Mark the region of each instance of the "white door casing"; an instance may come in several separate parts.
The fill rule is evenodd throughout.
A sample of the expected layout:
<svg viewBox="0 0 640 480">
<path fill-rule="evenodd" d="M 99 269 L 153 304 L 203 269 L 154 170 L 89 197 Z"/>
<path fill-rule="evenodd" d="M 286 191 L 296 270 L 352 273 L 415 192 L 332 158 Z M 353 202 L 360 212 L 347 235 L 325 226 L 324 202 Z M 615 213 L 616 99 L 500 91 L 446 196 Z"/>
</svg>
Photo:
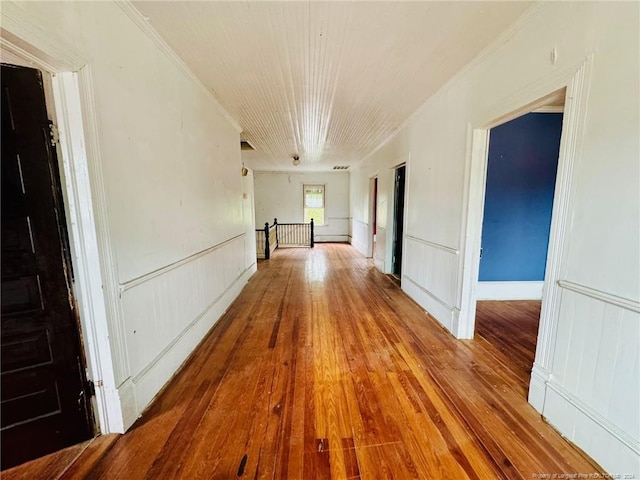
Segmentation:
<svg viewBox="0 0 640 480">
<path fill-rule="evenodd" d="M 581 65 L 558 72 L 553 77 L 536 82 L 525 91 L 501 103 L 493 119 L 478 127 L 469 124 L 472 138 L 466 174 L 468 179 L 468 189 L 466 225 L 463 230 L 464 252 L 462 263 L 462 281 L 460 295 L 460 311 L 458 328 L 454 333 L 458 339 L 473 338 L 475 327 L 476 291 L 480 259 L 480 251 L 489 140 L 489 129 L 525 114 L 543 105 L 560 90 L 566 87 L 566 97 L 552 215 L 538 338 L 528 400 L 538 411 L 543 412 L 546 383 L 550 377 L 558 320 L 561 289 L 558 284 L 565 253 L 565 234 L 569 226 L 569 213 L 572 200 L 572 186 L 574 174 L 574 165 L 579 155 L 578 147 L 581 136 L 588 92 L 592 57 L 588 57 Z"/>
<path fill-rule="evenodd" d="M 51 75 L 51 91 L 45 92 L 49 97 L 53 96 L 55 119 L 59 134 L 58 155 L 75 274 L 74 293 L 78 302 L 81 332 L 87 363 L 87 378 L 94 382 L 96 395 L 94 404 L 99 432 L 104 433 L 124 433 L 123 414 L 116 383 L 114 353 L 127 360 L 122 338 L 117 331 L 109 331 L 108 317 L 112 319 L 112 325 L 121 325 L 121 313 L 118 306 L 116 284 L 117 274 L 107 227 L 108 221 L 104 188 L 101 171 L 96 118 L 90 66 L 67 44 L 51 38 L 38 37 L 38 32 L 31 31 L 28 24 L 17 21 L 3 11 L 3 27 L 0 37 L 3 61 L 17 60 L 22 65 L 38 69 L 45 75 Z M 33 46 L 27 39 L 37 39 L 38 47 Z M 118 352 L 111 351 L 114 345 Z"/>
</svg>

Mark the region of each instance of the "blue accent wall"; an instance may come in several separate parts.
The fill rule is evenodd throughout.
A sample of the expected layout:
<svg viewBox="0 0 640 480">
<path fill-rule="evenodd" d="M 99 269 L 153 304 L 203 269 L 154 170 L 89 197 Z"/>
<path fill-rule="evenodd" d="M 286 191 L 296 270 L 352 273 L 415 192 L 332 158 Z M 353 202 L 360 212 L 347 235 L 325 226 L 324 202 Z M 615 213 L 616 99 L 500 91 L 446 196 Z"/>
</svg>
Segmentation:
<svg viewBox="0 0 640 480">
<path fill-rule="evenodd" d="M 562 113 L 531 113 L 492 129 L 490 135 L 482 240 L 483 253 L 480 263 L 479 281 L 542 281 L 544 277 L 562 124 Z"/>
</svg>

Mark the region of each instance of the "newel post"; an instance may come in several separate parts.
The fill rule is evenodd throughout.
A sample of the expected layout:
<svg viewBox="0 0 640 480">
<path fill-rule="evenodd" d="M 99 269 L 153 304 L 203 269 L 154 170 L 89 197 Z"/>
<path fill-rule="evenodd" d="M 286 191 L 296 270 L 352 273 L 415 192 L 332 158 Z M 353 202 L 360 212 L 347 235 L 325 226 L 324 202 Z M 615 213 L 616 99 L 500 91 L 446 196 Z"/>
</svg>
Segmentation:
<svg viewBox="0 0 640 480">
<path fill-rule="evenodd" d="M 276 248 L 280 247 L 279 246 L 279 238 L 278 227 L 277 218 L 274 218 L 274 225 L 276 229 Z"/>
<path fill-rule="evenodd" d="M 265 235 L 265 258 L 267 261 L 270 257 L 269 233 L 269 226 L 268 222 L 265 222 L 265 229 L 264 227 Z"/>
<path fill-rule="evenodd" d="M 313 217 L 310 221 L 310 247 L 313 248 L 314 246 L 314 222 Z"/>
</svg>

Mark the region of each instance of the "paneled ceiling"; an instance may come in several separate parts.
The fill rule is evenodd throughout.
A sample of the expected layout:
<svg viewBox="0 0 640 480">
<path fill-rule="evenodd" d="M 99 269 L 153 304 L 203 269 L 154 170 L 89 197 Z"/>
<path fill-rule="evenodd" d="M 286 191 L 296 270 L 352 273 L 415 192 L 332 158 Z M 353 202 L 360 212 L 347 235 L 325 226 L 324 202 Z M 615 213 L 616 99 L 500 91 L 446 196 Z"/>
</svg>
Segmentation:
<svg viewBox="0 0 640 480">
<path fill-rule="evenodd" d="M 244 162 L 256 171 L 330 170 L 336 165 L 354 165 L 381 144 L 431 95 L 494 39 L 532 4 L 525 2 L 404 2 L 324 2 L 320 1 L 300 2 L 134 1 L 134 6 L 204 84 L 243 129 L 242 137 L 256 149 L 242 152 Z M 293 168 L 291 156 L 300 155 L 301 165 Z"/>
</svg>

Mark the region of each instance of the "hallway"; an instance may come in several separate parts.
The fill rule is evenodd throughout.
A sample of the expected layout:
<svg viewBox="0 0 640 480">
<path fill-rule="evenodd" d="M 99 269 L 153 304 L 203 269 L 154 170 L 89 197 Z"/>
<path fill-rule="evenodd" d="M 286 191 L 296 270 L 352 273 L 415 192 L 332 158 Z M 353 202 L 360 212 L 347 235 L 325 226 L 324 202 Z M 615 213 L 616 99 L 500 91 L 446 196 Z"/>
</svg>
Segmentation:
<svg viewBox="0 0 640 480">
<path fill-rule="evenodd" d="M 522 395 L 521 385 L 489 351 L 489 345 L 455 340 L 349 244 L 321 244 L 312 249 L 278 249 L 270 261 L 262 262 L 249 284 L 181 370 L 129 432 L 120 437 L 100 462 L 81 478 L 100 479 L 263 479 L 406 479 L 450 479 L 531 479 L 533 474 L 590 473 L 600 470 L 542 420 Z M 5 473 L 7 479 L 19 478 L 20 468 Z"/>
</svg>

